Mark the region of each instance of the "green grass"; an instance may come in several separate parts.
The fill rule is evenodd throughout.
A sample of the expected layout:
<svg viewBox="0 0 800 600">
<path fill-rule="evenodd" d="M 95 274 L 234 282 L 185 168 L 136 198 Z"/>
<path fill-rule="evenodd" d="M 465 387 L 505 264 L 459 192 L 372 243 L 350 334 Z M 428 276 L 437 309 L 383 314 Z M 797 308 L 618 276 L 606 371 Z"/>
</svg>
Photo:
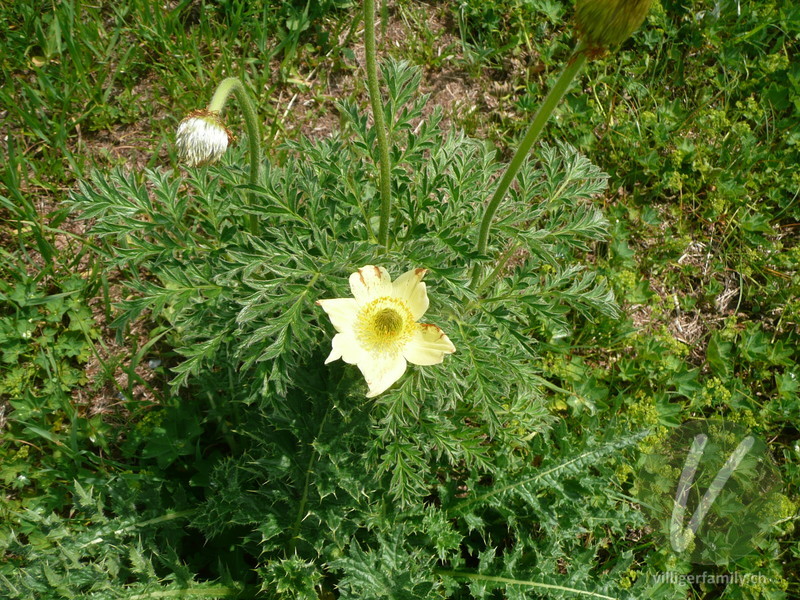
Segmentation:
<svg viewBox="0 0 800 600">
<path fill-rule="evenodd" d="M 284 103 L 296 93 L 325 98 L 327 80 L 356 73 L 353 48 L 360 35 L 359 17 L 350 2 L 178 2 L 169 12 L 150 0 L 98 3 L 6 2 L 0 11 L 0 130 L 7 138 L 0 148 L 0 424 L 4 424 L 0 449 L 0 591 L 11 598 L 61 598 L 91 588 L 96 598 L 169 597 L 189 588 L 196 597 L 255 596 L 261 581 L 285 581 L 331 594 L 335 582 L 324 578 L 307 554 L 262 566 L 258 554 L 278 535 L 279 523 L 249 523 L 249 493 L 273 472 L 290 473 L 289 466 L 259 455 L 259 422 L 247 423 L 238 395 L 191 394 L 167 387 L 180 339 L 156 320 L 112 330 L 122 274 L 109 270 L 94 238 L 86 237 L 61 202 L 93 168 L 176 167 L 172 131 L 186 112 L 204 105 L 218 80 L 234 74 L 253 89 L 269 143 L 297 137 Z M 545 139 L 572 143 L 610 176 L 608 191 L 596 201 L 612 224 L 612 239 L 592 248 L 592 258 L 632 317 L 580 321 L 568 337 L 558 322 L 532 323 L 525 335 L 538 340 L 550 414 L 558 419 L 550 450 L 542 441 L 531 459 L 559 461 L 574 447 L 603 448 L 592 432 L 630 433 L 642 427 L 672 427 L 691 417 L 721 417 L 744 424 L 770 443 L 787 495 L 785 515 L 772 540 L 735 567 L 771 577 L 763 587 L 696 585 L 687 592 L 691 598 L 791 598 L 800 596 L 800 545 L 795 530 L 800 480 L 800 334 L 800 224 L 800 63 L 800 9 L 791 1 L 701 3 L 661 0 L 642 29 L 616 53 L 591 63 L 581 80 L 586 93 L 569 95 L 545 131 Z M 425 68 L 431 78 L 444 70 L 459 73 L 480 92 L 477 109 L 455 119 L 454 126 L 485 134 L 504 154 L 521 134 L 571 46 L 568 3 L 549 0 L 466 0 L 456 3 L 402 1 L 384 7 L 384 26 L 401 27 L 414 43 L 386 50 Z M 654 573 L 694 568 L 678 563 L 647 537 L 633 505 L 598 503 L 601 514 L 581 505 L 580 518 L 601 522 L 591 533 L 558 523 L 580 540 L 608 536 L 598 559 L 578 558 L 571 588 L 609 571 L 632 587 Z M 451 549 L 452 523 L 434 513 L 424 515 L 442 553 L 464 551 L 466 566 L 492 579 L 496 552 L 513 554 L 501 508 L 483 514 L 488 540 L 467 530 L 464 548 Z M 590 466 L 592 491 L 613 480 L 615 493 L 629 493 L 628 457 Z M 519 581 L 535 569 L 567 573 L 571 557 L 555 547 L 534 566 L 521 556 Z M 358 558 L 390 580 L 399 557 L 365 546 Z M 216 496 L 214 507 L 230 526 L 224 527 L 205 512 L 191 529 L 182 526 L 212 491 L 223 488 L 233 496 Z M 568 502 L 546 487 L 533 488 L 545 514 L 553 516 Z M 248 471 L 224 466 L 242 445 L 257 455 Z M 340 583 L 359 589 L 357 570 L 343 557 L 337 565 L 350 575 Z M 208 376 L 207 390 L 237 375 L 231 368 Z M 489 485 L 472 475 L 448 474 L 465 486 Z M 110 389 L 117 401 L 113 407 L 98 406 L 96 400 Z M 565 498 L 580 498 L 580 484 L 569 480 Z M 343 96 L 365 90 L 358 76 Z M 240 132 L 237 113 L 230 109 L 229 125 Z M 318 455 L 302 450 L 303 469 Z M 331 425 L 326 442 L 339 449 Z"/>
</svg>

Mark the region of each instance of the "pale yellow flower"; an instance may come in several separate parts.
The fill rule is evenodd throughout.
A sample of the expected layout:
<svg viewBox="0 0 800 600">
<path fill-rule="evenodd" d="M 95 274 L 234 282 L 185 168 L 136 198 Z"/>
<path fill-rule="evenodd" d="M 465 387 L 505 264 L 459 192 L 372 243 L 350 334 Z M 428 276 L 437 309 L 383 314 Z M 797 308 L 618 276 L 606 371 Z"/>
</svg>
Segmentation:
<svg viewBox="0 0 800 600">
<path fill-rule="evenodd" d="M 181 159 L 190 166 L 199 166 L 216 162 L 225 152 L 232 137 L 230 133 L 215 112 L 200 110 L 191 113 L 180 123 L 176 133 L 176 143 Z"/>
<path fill-rule="evenodd" d="M 329 363 L 340 358 L 347 363 L 357 365 L 364 376 L 369 388 L 367 397 L 374 397 L 385 391 L 404 374 L 408 363 L 425 366 L 442 363 L 445 354 L 455 353 L 455 347 L 444 332 L 436 325 L 417 323 L 429 307 L 426 284 L 421 281 L 426 273 L 426 269 L 416 269 L 406 272 L 393 282 L 388 272 L 382 267 L 367 265 L 351 275 L 349 280 L 353 298 L 343 298 L 319 300 L 318 304 L 325 310 L 337 332 L 332 341 L 332 350 L 325 363 Z"/>
</svg>

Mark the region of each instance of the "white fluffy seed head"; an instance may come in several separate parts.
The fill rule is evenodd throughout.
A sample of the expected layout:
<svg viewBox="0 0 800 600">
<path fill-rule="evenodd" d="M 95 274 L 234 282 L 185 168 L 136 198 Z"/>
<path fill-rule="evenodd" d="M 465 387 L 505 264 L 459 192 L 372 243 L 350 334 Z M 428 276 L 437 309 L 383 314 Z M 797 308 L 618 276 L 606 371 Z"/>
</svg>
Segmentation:
<svg viewBox="0 0 800 600">
<path fill-rule="evenodd" d="M 196 111 L 185 118 L 179 125 L 176 135 L 176 143 L 181 159 L 190 166 L 199 166 L 214 163 L 225 153 L 230 139 L 230 134 L 215 113 L 204 111 Z"/>
</svg>

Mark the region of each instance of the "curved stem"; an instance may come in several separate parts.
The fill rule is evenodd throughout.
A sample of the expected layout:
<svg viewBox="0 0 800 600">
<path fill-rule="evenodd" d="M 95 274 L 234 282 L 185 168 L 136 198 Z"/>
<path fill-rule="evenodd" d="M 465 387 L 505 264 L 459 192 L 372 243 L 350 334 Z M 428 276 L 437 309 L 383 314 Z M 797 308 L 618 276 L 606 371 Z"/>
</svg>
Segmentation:
<svg viewBox="0 0 800 600">
<path fill-rule="evenodd" d="M 249 184 L 254 186 L 260 184 L 261 152 L 261 146 L 260 125 L 255 106 L 243 83 L 237 77 L 230 77 L 221 81 L 217 87 L 207 108 L 209 112 L 220 113 L 231 94 L 235 95 L 244 115 L 249 145 L 250 171 Z M 257 232 L 257 223 L 256 216 L 251 214 L 248 218 L 248 229 L 254 236 Z M 248 193 L 248 203 L 252 207 L 254 195 L 252 191 Z"/>
<path fill-rule="evenodd" d="M 491 225 L 498 208 L 507 191 L 555 108 L 566 92 L 575 77 L 580 71 L 586 61 L 585 47 L 583 42 L 579 42 L 557 81 L 546 97 L 536 114 L 527 132 L 522 140 L 498 185 L 487 207 L 481 223 L 478 245 L 478 254 L 486 253 Z M 480 265 L 476 263 L 473 269 L 471 287 L 475 287 L 480 276 Z"/>
<path fill-rule="evenodd" d="M 389 246 L 389 224 L 391 212 L 391 189 L 390 178 L 391 174 L 388 139 L 378 81 L 375 41 L 375 5 L 374 0 L 364 0 L 364 18 L 365 40 L 367 83 L 378 145 L 379 157 L 380 191 L 381 203 L 378 242 L 388 250 Z"/>
</svg>

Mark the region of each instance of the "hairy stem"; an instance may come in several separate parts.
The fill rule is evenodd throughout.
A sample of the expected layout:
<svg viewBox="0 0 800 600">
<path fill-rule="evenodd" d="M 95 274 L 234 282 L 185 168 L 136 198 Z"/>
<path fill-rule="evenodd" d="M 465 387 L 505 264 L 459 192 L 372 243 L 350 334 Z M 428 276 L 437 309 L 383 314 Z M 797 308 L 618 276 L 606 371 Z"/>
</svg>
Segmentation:
<svg viewBox="0 0 800 600">
<path fill-rule="evenodd" d="M 210 112 L 221 113 L 230 95 L 234 94 L 242 110 L 245 120 L 249 146 L 250 170 L 249 185 L 257 185 L 260 181 L 261 155 L 261 146 L 260 125 L 253 100 L 242 82 L 237 77 L 230 77 L 221 81 L 217 87 L 207 109 Z M 257 221 L 255 215 L 248 215 L 248 228 L 251 234 L 256 235 L 257 231 Z M 254 195 L 252 191 L 248 193 L 248 203 L 252 207 Z"/>
<path fill-rule="evenodd" d="M 291 530 L 291 537 L 288 544 L 288 553 L 290 556 L 294 552 L 300 533 L 302 522 L 306 515 L 306 508 L 308 500 L 309 488 L 314 465 L 317 457 L 317 451 L 312 441 L 310 445 L 308 463 L 305 471 L 303 489 L 298 508 L 297 514 Z M 330 411 L 326 411 L 321 421 L 317 435 L 314 439 L 315 442 L 321 437 L 329 412 Z"/>
<path fill-rule="evenodd" d="M 529 129 L 520 143 L 514 155 L 488 204 L 481 223 L 478 245 L 478 253 L 482 254 L 486 252 L 492 222 L 500 204 L 521 167 L 552 113 L 566 92 L 575 77 L 580 71 L 586 61 L 585 49 L 583 43 L 579 42 L 554 86 L 550 91 L 534 117 Z M 481 265 L 477 263 L 473 268 L 471 286 L 474 290 L 481 272 Z"/>
<path fill-rule="evenodd" d="M 464 578 L 479 581 L 509 585 L 516 585 L 570 593 L 608 600 L 617 600 L 616 598 L 598 593 L 557 585 L 525 580 L 519 580 L 503 577 L 491 576 L 477 573 L 440 569 L 435 570 L 438 574 L 458 578 Z"/>
<path fill-rule="evenodd" d="M 475 290 L 477 294 L 481 294 L 488 286 L 501 276 L 505 267 L 516 251 L 520 248 L 520 244 L 518 243 L 512 245 L 498 260 L 495 268 Z"/>
<path fill-rule="evenodd" d="M 235 587 L 231 585 L 198 583 L 175 589 L 158 591 L 151 591 L 144 593 L 127 596 L 128 600 L 149 600 L 159 598 L 176 598 L 181 599 L 197 597 L 198 598 L 253 598 L 257 596 L 259 590 L 254 587 L 246 588 Z"/>
<path fill-rule="evenodd" d="M 389 224 L 391 212 L 391 185 L 390 180 L 391 172 L 388 139 L 378 81 L 378 72 L 376 60 L 375 25 L 375 0 L 364 0 L 364 19 L 367 82 L 378 146 L 379 157 L 380 195 L 381 201 L 378 242 L 388 250 L 389 246 Z"/>
</svg>

